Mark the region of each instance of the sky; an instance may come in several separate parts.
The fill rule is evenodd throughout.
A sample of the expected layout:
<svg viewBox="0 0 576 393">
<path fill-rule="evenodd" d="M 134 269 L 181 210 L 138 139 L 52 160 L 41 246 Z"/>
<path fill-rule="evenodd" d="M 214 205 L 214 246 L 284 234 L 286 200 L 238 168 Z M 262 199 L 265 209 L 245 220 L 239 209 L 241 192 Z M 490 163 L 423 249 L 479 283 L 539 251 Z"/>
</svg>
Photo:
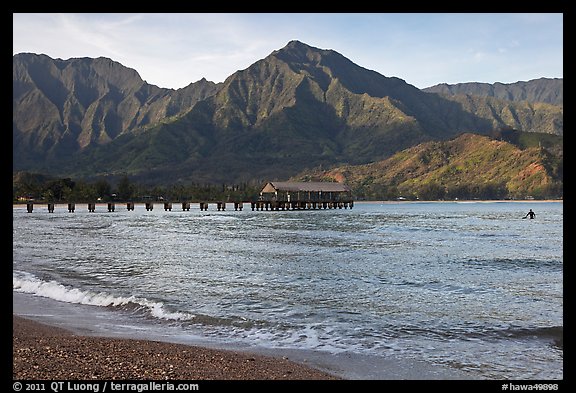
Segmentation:
<svg viewBox="0 0 576 393">
<path fill-rule="evenodd" d="M 13 13 L 13 54 L 27 52 L 47 55 L 53 58 L 107 57 L 137 71 L 143 80 L 156 86 L 175 89 L 184 87 L 203 78 L 215 82 L 222 82 L 236 71 L 243 70 L 294 40 L 322 49 L 332 49 L 358 65 L 389 77 L 398 77 L 419 88 L 445 83 L 451 84 L 468 82 L 511 83 L 541 78 L 563 78 L 563 13 L 219 13 L 149 13 L 139 14 L 117 13 Z"/>
</svg>

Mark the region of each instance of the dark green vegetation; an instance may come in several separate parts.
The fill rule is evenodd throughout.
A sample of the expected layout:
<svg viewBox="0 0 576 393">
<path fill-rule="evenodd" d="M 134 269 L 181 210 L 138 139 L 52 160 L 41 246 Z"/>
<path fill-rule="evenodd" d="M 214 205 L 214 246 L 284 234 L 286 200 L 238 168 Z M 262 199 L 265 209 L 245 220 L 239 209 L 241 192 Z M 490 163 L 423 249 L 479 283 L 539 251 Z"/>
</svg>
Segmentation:
<svg viewBox="0 0 576 393">
<path fill-rule="evenodd" d="M 315 168 L 327 169 L 345 165 L 365 165 L 383 161 L 422 143 L 446 142 L 464 133 L 487 135 L 506 134 L 521 151 L 528 151 L 537 141 L 548 157 L 546 166 L 555 185 L 562 182 L 562 152 L 563 116 L 561 80 L 537 80 L 538 88 L 532 88 L 532 82 L 522 82 L 524 91 L 539 91 L 525 96 L 535 100 L 545 97 L 548 102 L 503 100 L 500 96 L 424 92 L 398 78 L 385 76 L 357 65 L 336 52 L 314 48 L 297 41 L 292 42 L 218 84 L 202 80 L 178 90 L 164 89 L 143 82 L 136 72 L 108 59 L 51 59 L 44 55 L 24 54 L 14 55 L 13 169 L 92 183 L 102 179 L 116 185 L 124 176 L 144 187 L 187 187 L 192 184 L 251 184 L 256 188 L 269 180 L 284 180 Z M 393 195 L 391 191 L 377 191 L 360 188 L 359 193 L 366 196 Z M 407 178 L 396 183 L 422 187 L 406 173 Z M 487 148 L 480 150 L 489 157 L 495 154 Z M 521 95 L 510 94 L 511 99 Z"/>
<path fill-rule="evenodd" d="M 105 202 L 128 202 L 157 201 L 161 200 L 175 202 L 223 201 L 227 202 L 254 201 L 260 191 L 260 185 L 250 184 L 235 184 L 231 185 L 197 184 L 162 186 L 158 185 L 154 186 L 134 183 L 126 176 L 122 177 L 115 183 L 111 183 L 105 179 L 100 179 L 92 181 L 74 180 L 70 178 L 55 178 L 42 175 L 23 172 L 18 172 L 13 175 L 13 203 L 31 201 L 44 203 L 48 202 L 55 203 L 75 202 L 84 203 L 100 201 Z"/>
</svg>

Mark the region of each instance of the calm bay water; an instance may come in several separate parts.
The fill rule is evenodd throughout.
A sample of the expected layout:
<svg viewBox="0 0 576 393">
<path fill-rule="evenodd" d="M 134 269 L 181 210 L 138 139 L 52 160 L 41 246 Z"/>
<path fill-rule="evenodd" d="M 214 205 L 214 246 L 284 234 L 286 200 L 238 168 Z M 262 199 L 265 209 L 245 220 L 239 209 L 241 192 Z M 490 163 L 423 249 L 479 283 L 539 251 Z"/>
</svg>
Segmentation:
<svg viewBox="0 0 576 393">
<path fill-rule="evenodd" d="M 563 203 L 530 201 L 524 202 L 356 203 L 353 209 L 306 211 L 251 211 L 246 204 L 243 211 L 217 211 L 212 204 L 207 212 L 194 205 L 190 211 L 165 211 L 159 203 L 152 212 L 139 205 L 133 212 L 118 204 L 114 213 L 101 206 L 90 214 L 85 205 L 77 205 L 75 214 L 60 205 L 50 214 L 44 205 L 36 205 L 32 214 L 23 207 L 13 208 L 13 286 L 16 310 L 30 315 L 59 317 L 59 321 L 98 334 L 159 335 L 173 342 L 210 342 L 216 345 L 274 350 L 311 351 L 326 357 L 359 355 L 376 362 L 381 359 L 420 363 L 448 371 L 438 377 L 451 377 L 451 369 L 461 378 L 500 379 L 563 379 Z M 355 377 L 395 378 L 385 372 L 355 370 Z M 536 220 L 521 219 L 531 207 L 536 213 Z"/>
</svg>

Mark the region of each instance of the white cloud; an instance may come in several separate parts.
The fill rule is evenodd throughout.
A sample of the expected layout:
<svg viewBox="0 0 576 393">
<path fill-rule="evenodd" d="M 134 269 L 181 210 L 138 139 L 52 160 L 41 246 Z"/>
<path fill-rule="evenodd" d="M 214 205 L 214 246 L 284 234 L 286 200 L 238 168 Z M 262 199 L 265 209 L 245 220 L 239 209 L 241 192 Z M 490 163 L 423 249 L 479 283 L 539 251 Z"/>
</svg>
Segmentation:
<svg viewBox="0 0 576 393">
<path fill-rule="evenodd" d="M 295 39 L 316 47 L 335 50 L 359 65 L 387 76 L 396 76 L 420 88 L 443 82 L 451 83 L 456 76 L 472 81 L 493 82 L 512 77 L 507 70 L 517 70 L 516 80 L 523 80 L 527 74 L 554 77 L 562 77 L 563 18 L 561 14 L 529 15 L 519 14 L 294 14 L 13 14 L 13 52 L 43 53 L 53 57 L 108 57 L 138 71 L 144 80 L 161 87 L 180 88 L 203 77 L 219 83 L 236 71 L 244 69 Z"/>
</svg>

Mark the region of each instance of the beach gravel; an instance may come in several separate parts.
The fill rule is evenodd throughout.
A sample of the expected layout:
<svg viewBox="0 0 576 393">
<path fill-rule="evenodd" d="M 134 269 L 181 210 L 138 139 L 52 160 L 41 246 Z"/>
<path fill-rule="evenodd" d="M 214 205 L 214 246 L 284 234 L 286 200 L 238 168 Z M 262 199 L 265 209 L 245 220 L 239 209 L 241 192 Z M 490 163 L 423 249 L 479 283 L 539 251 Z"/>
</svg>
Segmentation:
<svg viewBox="0 0 576 393">
<path fill-rule="evenodd" d="M 338 380 L 338 377 L 287 359 L 186 345 L 154 341 L 84 336 L 78 335 L 64 329 L 39 323 L 13 314 L 13 380 L 20 380 Z"/>
</svg>

